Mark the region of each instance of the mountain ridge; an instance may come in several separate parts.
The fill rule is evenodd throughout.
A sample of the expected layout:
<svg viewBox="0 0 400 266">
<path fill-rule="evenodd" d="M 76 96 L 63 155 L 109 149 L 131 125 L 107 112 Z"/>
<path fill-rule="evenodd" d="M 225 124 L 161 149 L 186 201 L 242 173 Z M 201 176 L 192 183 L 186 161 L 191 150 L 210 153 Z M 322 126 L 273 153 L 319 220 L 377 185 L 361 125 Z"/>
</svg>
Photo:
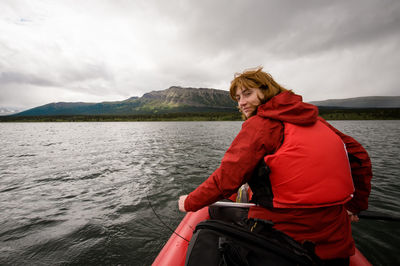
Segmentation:
<svg viewBox="0 0 400 266">
<path fill-rule="evenodd" d="M 326 107 L 349 108 L 400 108 L 400 96 L 365 96 L 361 97 L 356 97 L 341 99 L 329 99 L 321 101 L 311 101 L 308 103 L 321 107 Z"/>
<path fill-rule="evenodd" d="M 140 97 L 135 96 L 121 101 L 108 101 L 96 103 L 80 102 L 59 102 L 51 103 L 33 108 L 16 114 L 12 114 L 12 116 L 43 116 L 66 115 L 130 115 L 153 114 L 180 113 L 189 112 L 193 113 L 212 112 L 237 112 L 237 103 L 231 99 L 228 91 L 209 88 L 198 88 L 188 87 L 172 86 L 167 89 L 149 92 Z M 323 101 L 311 101 L 310 103 L 322 108 L 400 108 L 400 96 L 367 96 L 342 99 L 330 99 Z"/>
<path fill-rule="evenodd" d="M 38 116 L 61 115 L 121 115 L 144 114 L 169 113 L 186 112 L 233 112 L 237 110 L 237 104 L 230 97 L 228 91 L 205 88 L 186 88 L 178 86 L 173 86 L 168 89 L 146 93 L 141 97 L 131 97 L 125 100 L 117 101 L 95 103 L 77 102 L 61 102 L 51 103 L 27 110 L 13 115 L 16 116 Z"/>
</svg>

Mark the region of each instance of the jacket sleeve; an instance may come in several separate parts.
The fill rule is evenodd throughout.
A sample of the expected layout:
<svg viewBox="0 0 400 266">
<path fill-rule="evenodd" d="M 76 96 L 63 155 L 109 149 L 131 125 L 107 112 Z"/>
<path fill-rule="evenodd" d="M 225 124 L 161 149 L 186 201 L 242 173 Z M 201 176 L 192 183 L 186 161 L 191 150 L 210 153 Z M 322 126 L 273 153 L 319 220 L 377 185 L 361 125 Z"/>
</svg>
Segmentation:
<svg viewBox="0 0 400 266">
<path fill-rule="evenodd" d="M 234 140 L 224 156 L 219 167 L 202 184 L 189 194 L 185 201 L 185 211 L 196 211 L 221 199 L 228 198 L 231 194 L 235 193 L 242 184 L 247 182 L 257 164 L 265 155 L 278 146 L 282 137 L 281 131 L 282 129 L 281 124 L 270 120 L 256 116 L 244 122 L 241 130 Z"/>
<path fill-rule="evenodd" d="M 356 214 L 363 210 L 368 209 L 368 198 L 371 190 L 372 168 L 370 158 L 366 150 L 356 140 L 349 136 L 344 134 L 338 130 L 321 118 L 318 118 L 323 122 L 331 128 L 342 140 L 345 143 L 349 159 L 353 181 L 355 188 L 354 196 L 350 201 L 346 203 L 346 208 L 351 212 Z"/>
</svg>

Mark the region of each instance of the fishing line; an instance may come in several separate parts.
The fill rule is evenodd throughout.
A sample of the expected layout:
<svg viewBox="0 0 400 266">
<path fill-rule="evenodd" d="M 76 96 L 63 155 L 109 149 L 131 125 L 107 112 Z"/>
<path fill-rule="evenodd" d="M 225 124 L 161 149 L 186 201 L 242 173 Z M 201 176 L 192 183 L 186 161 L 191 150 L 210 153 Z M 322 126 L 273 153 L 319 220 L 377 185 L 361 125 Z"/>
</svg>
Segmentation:
<svg viewBox="0 0 400 266">
<path fill-rule="evenodd" d="M 149 204 L 149 205 L 153 212 L 162 224 L 173 233 L 175 234 L 184 240 L 188 242 L 190 241 L 188 240 L 177 233 L 172 228 L 162 221 L 162 220 L 156 212 L 153 207 L 151 203 L 147 193 L 146 194 L 147 200 Z"/>
</svg>

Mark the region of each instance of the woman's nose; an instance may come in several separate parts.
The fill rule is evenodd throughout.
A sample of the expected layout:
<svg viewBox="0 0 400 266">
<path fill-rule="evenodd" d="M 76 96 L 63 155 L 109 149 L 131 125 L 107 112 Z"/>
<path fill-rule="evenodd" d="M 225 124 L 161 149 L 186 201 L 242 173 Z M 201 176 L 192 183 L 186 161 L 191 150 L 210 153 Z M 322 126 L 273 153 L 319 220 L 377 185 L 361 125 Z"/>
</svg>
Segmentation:
<svg viewBox="0 0 400 266">
<path fill-rule="evenodd" d="M 246 102 L 244 98 L 243 97 L 239 99 L 241 100 L 238 101 L 239 106 L 242 106 L 246 104 Z"/>
</svg>

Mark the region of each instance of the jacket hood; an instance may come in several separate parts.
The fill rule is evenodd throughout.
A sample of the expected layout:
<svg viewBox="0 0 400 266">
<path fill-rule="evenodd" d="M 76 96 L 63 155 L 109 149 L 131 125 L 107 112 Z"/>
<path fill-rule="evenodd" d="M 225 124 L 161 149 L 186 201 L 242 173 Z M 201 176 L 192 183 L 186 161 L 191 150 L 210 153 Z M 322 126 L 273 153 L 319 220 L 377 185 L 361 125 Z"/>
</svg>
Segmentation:
<svg viewBox="0 0 400 266">
<path fill-rule="evenodd" d="M 312 124 L 316 122 L 318 115 L 318 108 L 314 105 L 303 102 L 301 96 L 288 91 L 286 91 L 277 95 L 272 98 L 266 103 L 259 106 L 257 111 L 257 115 L 263 117 L 299 125 L 303 125 Z"/>
</svg>

